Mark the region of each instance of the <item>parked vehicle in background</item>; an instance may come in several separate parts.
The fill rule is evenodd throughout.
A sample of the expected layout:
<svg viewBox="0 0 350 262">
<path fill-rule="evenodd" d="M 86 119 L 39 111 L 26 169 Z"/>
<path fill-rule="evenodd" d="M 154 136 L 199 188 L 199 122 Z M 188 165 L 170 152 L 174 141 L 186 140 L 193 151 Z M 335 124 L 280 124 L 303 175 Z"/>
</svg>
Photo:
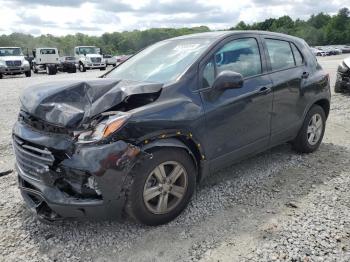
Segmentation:
<svg viewBox="0 0 350 262">
<path fill-rule="evenodd" d="M 311 48 L 312 52 L 315 56 L 326 56 L 327 54 L 326 52 L 317 48 Z"/>
<path fill-rule="evenodd" d="M 25 74 L 26 78 L 31 76 L 31 71 L 29 62 L 26 60 L 20 47 L 0 47 L 0 79 L 5 75 L 10 75 Z"/>
<path fill-rule="evenodd" d="M 330 46 L 326 46 L 326 47 L 319 48 L 322 50 L 326 52 L 328 56 L 329 55 L 338 55 L 342 53 L 340 49 Z"/>
<path fill-rule="evenodd" d="M 77 64 L 76 60 L 74 56 L 62 56 L 64 57 L 60 57 L 59 61 L 60 61 L 59 67 L 59 71 L 71 73 L 76 73 L 78 64 Z"/>
<path fill-rule="evenodd" d="M 59 64 L 59 53 L 57 48 L 46 47 L 44 48 L 36 48 L 33 50 L 33 54 L 34 58 L 32 62 L 33 72 L 37 73 L 41 71 L 45 71 L 48 75 L 55 75 L 57 72 Z"/>
<path fill-rule="evenodd" d="M 106 54 L 104 54 L 103 57 L 107 66 L 108 65 L 116 66 L 117 62 L 117 58 L 114 56 Z"/>
<path fill-rule="evenodd" d="M 343 47 L 342 48 L 342 53 L 350 53 L 350 46 L 345 46 Z"/>
<path fill-rule="evenodd" d="M 120 63 L 122 63 L 132 56 L 133 55 L 119 55 L 121 56 L 116 56 L 117 61 L 118 65 Z"/>
<path fill-rule="evenodd" d="M 84 72 L 89 69 L 96 69 L 105 70 L 106 68 L 106 64 L 104 60 L 102 55 L 99 53 L 100 49 L 94 46 L 78 46 L 74 48 L 74 52 L 76 60 L 77 60 L 78 64 L 79 71 Z"/>
<path fill-rule="evenodd" d="M 13 141 L 19 185 L 23 197 L 29 207 L 42 219 L 52 221 L 67 217 L 122 218 L 126 214 L 137 221 L 149 225 L 157 225 L 167 223 L 179 215 L 189 203 L 198 182 L 207 176 L 237 161 L 282 143 L 290 142 L 297 152 L 308 153 L 314 152 L 321 144 L 330 107 L 329 75 L 324 72 L 304 40 L 283 34 L 253 31 L 219 31 L 183 36 L 162 41 L 146 48 L 98 79 L 56 83 L 44 83 L 25 89 L 21 97 L 21 110 L 13 131 Z"/>
<path fill-rule="evenodd" d="M 344 59 L 338 67 L 337 73 L 337 77 L 335 86 L 334 91 L 337 93 L 344 92 L 342 91 L 348 90 L 349 92 L 350 88 L 350 57 Z"/>
</svg>

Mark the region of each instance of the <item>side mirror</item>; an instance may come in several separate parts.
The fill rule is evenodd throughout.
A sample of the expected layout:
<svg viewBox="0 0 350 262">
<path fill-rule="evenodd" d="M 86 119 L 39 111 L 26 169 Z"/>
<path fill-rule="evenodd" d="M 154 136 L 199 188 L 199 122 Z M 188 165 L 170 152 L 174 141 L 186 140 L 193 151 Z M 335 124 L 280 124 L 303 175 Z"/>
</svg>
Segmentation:
<svg viewBox="0 0 350 262">
<path fill-rule="evenodd" d="M 244 81 L 243 76 L 239 73 L 227 70 L 220 73 L 219 73 L 215 80 L 213 84 L 213 88 L 217 90 L 234 89 L 241 88 L 243 85 Z"/>
</svg>

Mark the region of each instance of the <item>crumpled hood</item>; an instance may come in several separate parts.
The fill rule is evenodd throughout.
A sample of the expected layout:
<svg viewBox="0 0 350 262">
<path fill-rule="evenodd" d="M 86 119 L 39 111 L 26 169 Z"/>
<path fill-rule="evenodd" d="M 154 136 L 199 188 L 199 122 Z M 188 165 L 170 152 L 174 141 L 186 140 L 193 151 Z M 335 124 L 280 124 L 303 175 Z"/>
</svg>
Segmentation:
<svg viewBox="0 0 350 262">
<path fill-rule="evenodd" d="M 55 125 L 70 128 L 78 128 L 82 125 L 90 122 L 93 117 L 101 113 L 111 109 L 121 103 L 128 97 L 132 95 L 143 94 L 158 93 L 162 88 L 163 84 L 147 83 L 110 79 L 96 79 L 84 81 L 74 80 L 55 82 L 50 82 L 29 87 L 25 89 L 20 98 L 23 110 L 31 115 L 44 121 Z"/>
<path fill-rule="evenodd" d="M 18 60 L 22 61 L 25 60 L 24 56 L 0 56 L 0 60 L 3 61 L 14 61 Z"/>
</svg>

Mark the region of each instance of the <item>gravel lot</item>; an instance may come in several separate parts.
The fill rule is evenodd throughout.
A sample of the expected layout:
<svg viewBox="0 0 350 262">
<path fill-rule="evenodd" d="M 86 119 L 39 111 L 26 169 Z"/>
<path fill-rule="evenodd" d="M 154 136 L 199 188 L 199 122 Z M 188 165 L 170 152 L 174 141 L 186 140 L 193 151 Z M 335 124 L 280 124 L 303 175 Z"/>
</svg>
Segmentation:
<svg viewBox="0 0 350 262">
<path fill-rule="evenodd" d="M 334 93 L 324 142 L 316 153 L 307 155 L 298 155 L 286 144 L 234 165 L 211 177 L 199 186 L 192 202 L 182 215 L 170 224 L 154 228 L 142 226 L 128 222 L 63 222 L 56 225 L 48 225 L 38 222 L 25 207 L 17 188 L 15 172 L 0 178 L 0 261 L 253 261 L 350 261 L 350 146 L 350 110 L 349 95 Z M 102 73 L 99 71 L 90 71 L 85 73 L 69 74 L 59 74 L 55 76 L 35 75 L 31 78 L 19 77 L 1 79 L 0 84 L 1 97 L 0 132 L 0 172 L 13 168 L 14 157 L 10 146 L 10 133 L 19 108 L 18 94 L 28 85 L 52 80 L 82 77 L 94 78 Z M 330 74 L 333 87 L 337 65 L 345 56 L 319 58 L 323 66 Z"/>
</svg>

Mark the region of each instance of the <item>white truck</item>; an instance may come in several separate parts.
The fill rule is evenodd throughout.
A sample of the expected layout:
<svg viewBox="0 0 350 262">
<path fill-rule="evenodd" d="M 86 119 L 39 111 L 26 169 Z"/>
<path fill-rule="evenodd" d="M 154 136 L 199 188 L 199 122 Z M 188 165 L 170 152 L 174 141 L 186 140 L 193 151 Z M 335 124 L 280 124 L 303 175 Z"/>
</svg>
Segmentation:
<svg viewBox="0 0 350 262">
<path fill-rule="evenodd" d="M 100 49 L 94 46 L 78 46 L 74 48 L 74 52 L 76 59 L 78 62 L 79 71 L 84 72 L 88 69 L 97 69 L 104 70 L 106 69 L 106 65 L 105 61 L 100 53 Z"/>
<path fill-rule="evenodd" d="M 31 75 L 31 71 L 29 62 L 27 60 L 26 61 L 24 56 L 20 47 L 0 47 L 0 79 L 5 75 L 11 75 L 22 74 L 24 73 L 26 77 L 30 77 Z"/>
<path fill-rule="evenodd" d="M 51 75 L 55 75 L 57 72 L 58 67 L 60 63 L 59 58 L 59 53 L 57 48 L 37 48 L 33 50 L 33 54 L 34 58 L 32 62 L 33 71 L 34 73 L 38 73 L 40 71 L 46 71 L 47 74 Z"/>
</svg>

